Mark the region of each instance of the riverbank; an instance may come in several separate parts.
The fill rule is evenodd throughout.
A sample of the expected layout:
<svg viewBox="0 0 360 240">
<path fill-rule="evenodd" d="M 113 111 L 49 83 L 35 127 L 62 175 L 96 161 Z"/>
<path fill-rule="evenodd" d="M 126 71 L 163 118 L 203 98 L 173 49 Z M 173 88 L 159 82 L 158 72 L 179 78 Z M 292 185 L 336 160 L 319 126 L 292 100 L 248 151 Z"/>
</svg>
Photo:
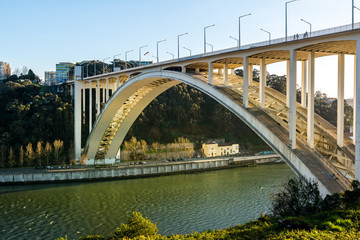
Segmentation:
<svg viewBox="0 0 360 240">
<path fill-rule="evenodd" d="M 259 164 L 265 164 L 276 163 L 281 161 L 280 157 L 276 154 L 272 154 L 270 155 L 252 156 L 240 157 L 218 158 L 207 159 L 176 162 L 123 166 L 119 166 L 107 168 L 95 168 L 91 169 L 87 168 L 73 169 L 65 169 L 47 170 L 31 172 L 5 172 L 0 175 L 0 185 L 24 184 L 43 183 L 72 182 L 101 180 L 139 178 L 150 177 L 175 174 L 222 169 L 237 167 L 252 166 Z"/>
</svg>

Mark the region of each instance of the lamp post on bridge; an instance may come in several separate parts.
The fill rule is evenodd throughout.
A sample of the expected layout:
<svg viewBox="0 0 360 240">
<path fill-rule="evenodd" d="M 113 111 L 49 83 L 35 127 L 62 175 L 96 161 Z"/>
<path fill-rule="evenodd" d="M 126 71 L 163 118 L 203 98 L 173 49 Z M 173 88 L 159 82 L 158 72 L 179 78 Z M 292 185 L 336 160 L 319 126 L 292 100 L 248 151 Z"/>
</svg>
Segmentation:
<svg viewBox="0 0 360 240">
<path fill-rule="evenodd" d="M 157 57 L 153 55 L 151 56 L 156 59 L 157 59 Z"/>
<path fill-rule="evenodd" d="M 312 28 L 312 24 L 303 19 L 300 20 L 306 23 L 310 26 L 310 31 L 309 36 L 311 37 Z"/>
<path fill-rule="evenodd" d="M 239 41 L 239 40 L 231 36 L 228 37 L 236 41 L 237 41 L 237 46 L 240 46 Z"/>
<path fill-rule="evenodd" d="M 285 3 L 285 41 L 287 41 L 287 5 L 292 2 L 299 1 L 297 0 L 292 0 Z"/>
<path fill-rule="evenodd" d="M 94 75 L 96 75 L 96 60 L 94 60 Z"/>
<path fill-rule="evenodd" d="M 165 52 L 172 56 L 172 59 L 174 59 L 174 54 L 173 54 L 169 52 Z"/>
<path fill-rule="evenodd" d="M 158 47 L 159 43 L 166 41 L 166 39 L 162 40 L 157 42 L 157 54 L 156 59 L 157 57 L 157 62 L 159 62 L 159 60 Z"/>
<path fill-rule="evenodd" d="M 239 31 L 238 36 L 239 34 L 238 45 L 239 49 L 241 45 L 241 18 L 251 15 L 251 13 L 246 14 L 241 16 L 239 16 Z"/>
<path fill-rule="evenodd" d="M 205 43 L 211 47 L 211 52 L 213 52 L 213 45 L 208 43 Z"/>
<path fill-rule="evenodd" d="M 113 72 L 115 72 L 115 58 L 116 56 L 120 56 L 122 54 L 116 54 L 118 55 L 114 55 L 113 58 Z"/>
<path fill-rule="evenodd" d="M 127 53 L 132 52 L 134 51 L 132 50 L 128 50 L 130 51 L 126 51 L 125 54 L 125 69 L 127 69 Z"/>
<path fill-rule="evenodd" d="M 271 33 L 270 32 L 265 30 L 261 28 L 260 30 L 264 31 L 264 32 L 268 33 L 269 37 L 269 46 L 271 42 Z"/>
<path fill-rule="evenodd" d="M 139 48 L 139 65 L 141 66 L 142 65 L 141 62 L 141 49 L 149 46 L 147 45 L 145 45 Z"/>
<path fill-rule="evenodd" d="M 354 0 L 352 0 L 352 29 L 354 29 L 354 9 L 360 10 L 359 8 L 354 5 Z"/>
<path fill-rule="evenodd" d="M 183 48 L 189 51 L 191 57 L 192 53 L 191 49 L 184 47 Z"/>
<path fill-rule="evenodd" d="M 211 25 L 204 27 L 204 55 L 206 52 L 206 29 L 212 27 L 216 26 L 215 25 L 214 23 L 213 25 Z"/>
<path fill-rule="evenodd" d="M 104 75 L 105 65 L 105 60 L 110 59 L 110 57 L 103 59 L 103 73 Z"/>
<path fill-rule="evenodd" d="M 181 34 L 177 36 L 177 40 L 178 50 L 178 60 L 180 57 L 179 44 L 179 40 L 180 36 L 183 36 L 189 34 L 187 32 L 182 34 Z"/>
</svg>

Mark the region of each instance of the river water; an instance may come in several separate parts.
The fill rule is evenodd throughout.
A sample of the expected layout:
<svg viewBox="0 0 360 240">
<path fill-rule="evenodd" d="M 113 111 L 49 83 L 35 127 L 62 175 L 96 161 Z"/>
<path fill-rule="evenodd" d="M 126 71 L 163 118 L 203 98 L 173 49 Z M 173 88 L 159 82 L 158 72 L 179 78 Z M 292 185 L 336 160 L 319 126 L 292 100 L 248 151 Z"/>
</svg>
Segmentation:
<svg viewBox="0 0 360 240">
<path fill-rule="evenodd" d="M 150 178 L 108 181 L 85 183 L 55 184 L 0 187 L 0 239 L 53 239 L 67 235 L 69 239 L 75 239 L 88 234 L 98 234 L 109 235 L 116 227 L 125 222 L 131 211 L 138 211 L 157 224 L 161 234 L 178 234 L 209 229 L 219 229 L 256 219 L 263 212 L 267 212 L 270 204 L 269 194 L 278 190 L 281 183 L 294 175 L 287 165 L 283 164 L 276 165 L 266 165 L 254 167 L 229 169 L 192 174 L 183 174 Z"/>
</svg>

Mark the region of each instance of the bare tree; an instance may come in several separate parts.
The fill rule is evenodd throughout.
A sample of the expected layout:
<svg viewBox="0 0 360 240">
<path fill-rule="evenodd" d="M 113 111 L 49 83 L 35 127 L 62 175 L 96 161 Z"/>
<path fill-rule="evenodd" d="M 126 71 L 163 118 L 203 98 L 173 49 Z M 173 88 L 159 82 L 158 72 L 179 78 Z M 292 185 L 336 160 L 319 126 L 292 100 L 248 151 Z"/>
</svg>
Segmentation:
<svg viewBox="0 0 360 240">
<path fill-rule="evenodd" d="M 22 69 L 21 74 L 23 75 L 27 75 L 28 73 L 28 67 L 27 66 L 23 66 Z"/>
</svg>

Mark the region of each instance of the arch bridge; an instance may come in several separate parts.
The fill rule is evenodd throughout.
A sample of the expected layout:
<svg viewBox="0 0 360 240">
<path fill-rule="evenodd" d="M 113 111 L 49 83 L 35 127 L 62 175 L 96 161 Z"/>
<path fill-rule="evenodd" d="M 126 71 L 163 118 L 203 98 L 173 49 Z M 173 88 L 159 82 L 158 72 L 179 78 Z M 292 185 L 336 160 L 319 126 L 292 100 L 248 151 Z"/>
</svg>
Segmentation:
<svg viewBox="0 0 360 240">
<path fill-rule="evenodd" d="M 114 161 L 121 145 L 129 129 L 139 115 L 148 104 L 159 95 L 168 89 L 180 83 L 185 83 L 210 96 L 232 112 L 244 122 L 283 158 L 296 174 L 314 179 L 318 184 L 323 195 L 348 189 L 352 179 L 359 179 L 360 171 L 360 118 L 356 118 L 356 112 L 360 112 L 360 88 L 354 87 L 354 129 L 352 139 L 344 133 L 344 95 L 345 55 L 354 55 L 354 72 L 360 72 L 360 59 L 356 57 L 360 50 L 360 24 L 356 24 L 356 28 L 352 30 L 351 25 L 313 32 L 310 37 L 293 40 L 278 39 L 188 57 L 82 78 L 81 67 L 75 66 L 75 78 L 73 82 L 75 135 L 75 160 L 85 159 L 90 165 L 99 162 L 110 163 Z M 336 55 L 338 59 L 338 82 L 337 127 L 333 125 L 314 113 L 315 58 Z M 266 65 L 282 61 L 286 62 L 287 70 L 286 95 L 282 94 L 266 86 Z M 81 146 L 81 127 L 83 123 L 82 114 L 88 114 L 90 135 L 82 152 Z M 296 83 L 297 71 L 301 71 L 301 103 L 296 102 Z M 260 66 L 260 82 L 253 81 L 253 69 L 256 65 Z M 243 68 L 243 78 L 234 74 L 234 68 Z M 360 74 L 355 74 L 353 86 L 360 86 Z M 302 69 L 297 70 L 297 64 L 300 60 Z"/>
</svg>

